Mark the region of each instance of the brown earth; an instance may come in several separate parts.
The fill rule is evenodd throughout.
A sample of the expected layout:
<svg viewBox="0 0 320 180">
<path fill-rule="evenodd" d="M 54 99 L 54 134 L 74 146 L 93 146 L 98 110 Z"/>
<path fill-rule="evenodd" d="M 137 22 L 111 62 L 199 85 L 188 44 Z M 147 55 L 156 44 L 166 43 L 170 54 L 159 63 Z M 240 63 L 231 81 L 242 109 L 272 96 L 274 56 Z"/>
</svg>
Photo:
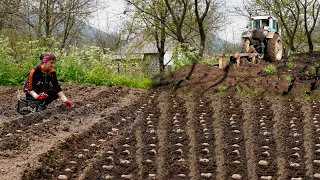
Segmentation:
<svg viewBox="0 0 320 180">
<path fill-rule="evenodd" d="M 272 74 L 265 73 L 265 69 L 269 63 L 260 61 L 257 65 L 243 61 L 241 66 L 232 65 L 225 70 L 219 70 L 217 66 L 196 64 L 191 78 L 182 82 L 176 91 L 172 90 L 179 80 L 187 76 L 190 67 L 167 74 L 159 87 L 148 90 L 133 89 L 125 87 L 108 87 L 85 85 L 74 83 L 62 83 L 62 87 L 68 97 L 77 104 L 74 108 L 68 109 L 58 100 L 52 104 L 50 109 L 22 116 L 16 112 L 16 91 L 22 87 L 0 87 L 0 171 L 0 179 L 8 180 L 25 179 L 104 179 L 161 179 L 165 180 L 194 179 L 289 179 L 293 178 L 310 179 L 319 179 L 320 173 L 320 116 L 319 75 L 320 53 L 295 55 L 295 60 L 276 62 L 277 72 Z"/>
</svg>

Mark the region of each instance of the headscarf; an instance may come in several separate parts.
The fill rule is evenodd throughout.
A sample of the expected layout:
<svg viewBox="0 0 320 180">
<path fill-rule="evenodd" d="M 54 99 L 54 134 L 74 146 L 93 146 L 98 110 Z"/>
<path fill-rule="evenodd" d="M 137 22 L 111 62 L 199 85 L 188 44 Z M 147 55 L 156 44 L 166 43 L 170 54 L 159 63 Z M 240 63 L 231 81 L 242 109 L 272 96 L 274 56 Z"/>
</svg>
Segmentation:
<svg viewBox="0 0 320 180">
<path fill-rule="evenodd" d="M 43 52 L 40 57 L 40 61 L 41 59 L 42 63 L 45 63 L 49 61 L 50 60 L 56 60 L 56 57 L 54 53 L 50 52 Z"/>
</svg>

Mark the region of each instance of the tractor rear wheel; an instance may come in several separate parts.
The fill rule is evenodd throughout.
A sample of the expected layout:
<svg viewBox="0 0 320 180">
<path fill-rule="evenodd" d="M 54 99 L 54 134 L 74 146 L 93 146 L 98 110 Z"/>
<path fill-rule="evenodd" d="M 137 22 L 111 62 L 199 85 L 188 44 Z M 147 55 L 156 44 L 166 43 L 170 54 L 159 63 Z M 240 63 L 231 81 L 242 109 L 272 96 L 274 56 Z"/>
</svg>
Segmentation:
<svg viewBox="0 0 320 180">
<path fill-rule="evenodd" d="M 282 45 L 282 41 L 281 37 L 277 34 L 274 34 L 273 38 L 268 41 L 267 46 L 267 55 L 266 59 L 272 62 L 281 60 L 282 58 L 282 52 L 283 50 Z"/>
</svg>

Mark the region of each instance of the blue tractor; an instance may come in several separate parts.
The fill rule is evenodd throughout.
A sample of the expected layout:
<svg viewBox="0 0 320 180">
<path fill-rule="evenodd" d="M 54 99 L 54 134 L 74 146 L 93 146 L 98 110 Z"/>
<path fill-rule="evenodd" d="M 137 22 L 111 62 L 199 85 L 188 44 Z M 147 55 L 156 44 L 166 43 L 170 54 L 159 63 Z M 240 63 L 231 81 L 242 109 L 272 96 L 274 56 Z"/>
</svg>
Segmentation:
<svg viewBox="0 0 320 180">
<path fill-rule="evenodd" d="M 242 34 L 242 53 L 258 53 L 259 57 L 271 62 L 278 61 L 282 59 L 283 49 L 281 34 L 281 30 L 279 26 L 278 20 L 274 17 L 270 16 L 256 16 L 251 18 L 249 22 L 248 30 Z"/>
</svg>

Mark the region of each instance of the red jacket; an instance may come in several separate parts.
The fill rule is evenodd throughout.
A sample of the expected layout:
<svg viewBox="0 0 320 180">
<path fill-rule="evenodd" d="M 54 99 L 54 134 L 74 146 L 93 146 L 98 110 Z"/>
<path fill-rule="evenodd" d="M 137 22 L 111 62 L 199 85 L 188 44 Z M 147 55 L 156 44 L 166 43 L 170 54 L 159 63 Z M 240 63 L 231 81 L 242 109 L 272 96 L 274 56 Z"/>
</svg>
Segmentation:
<svg viewBox="0 0 320 180">
<path fill-rule="evenodd" d="M 57 93 L 61 91 L 63 91 L 58 83 L 58 82 L 55 70 L 53 68 L 48 72 L 43 72 L 41 69 L 41 68 L 40 64 L 31 69 L 29 72 L 26 80 L 23 87 L 25 91 L 29 92 L 32 90 L 39 94 L 40 93 L 48 91 L 48 90 L 52 90 L 56 92 Z"/>
</svg>

